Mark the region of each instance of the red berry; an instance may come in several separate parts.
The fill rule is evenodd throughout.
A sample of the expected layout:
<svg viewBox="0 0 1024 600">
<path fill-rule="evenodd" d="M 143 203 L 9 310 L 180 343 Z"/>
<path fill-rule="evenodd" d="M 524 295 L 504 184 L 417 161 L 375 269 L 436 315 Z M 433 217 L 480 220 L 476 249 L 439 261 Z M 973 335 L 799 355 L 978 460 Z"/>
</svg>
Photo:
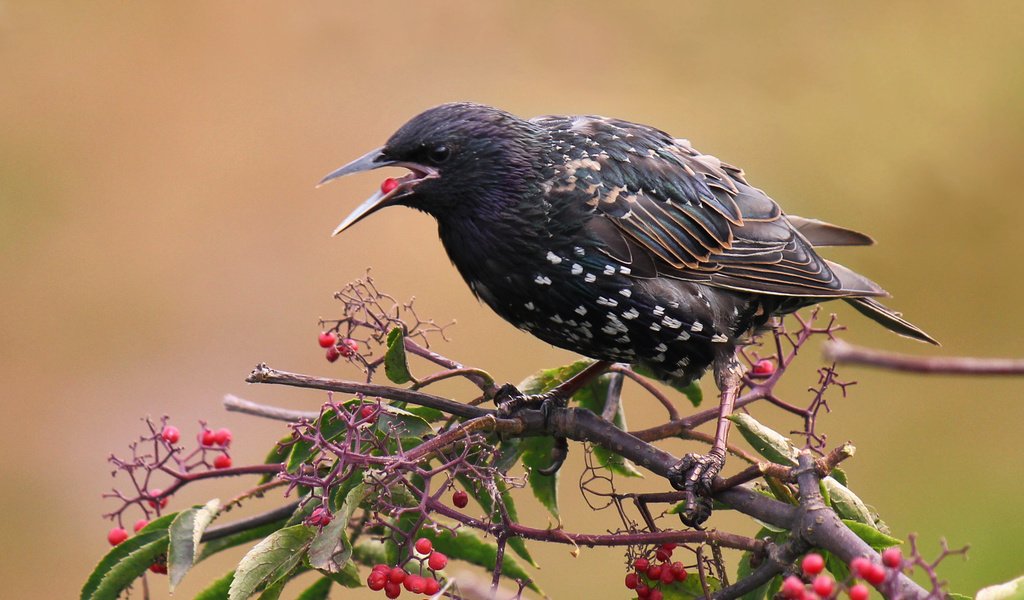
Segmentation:
<svg viewBox="0 0 1024 600">
<path fill-rule="evenodd" d="M 431 554 L 428 560 L 428 564 L 429 568 L 436 571 L 439 570 L 444 569 L 448 562 L 448 558 L 445 554 L 435 551 L 431 553 Z"/>
<path fill-rule="evenodd" d="M 158 500 L 149 500 L 148 503 L 152 509 L 157 507 L 158 502 L 161 509 L 167 506 L 169 499 L 165 497 Z M 162 490 L 157 488 L 149 491 L 149 495 L 155 498 L 160 496 L 163 493 Z"/>
<path fill-rule="evenodd" d="M 419 554 L 426 555 L 430 554 L 432 552 L 433 548 L 431 540 L 424 538 L 419 538 L 415 543 L 415 549 Z"/>
<path fill-rule="evenodd" d="M 661 545 L 661 548 L 669 552 L 670 553 L 674 551 L 677 547 L 678 546 L 676 543 L 668 542 Z"/>
<path fill-rule="evenodd" d="M 148 525 L 149 521 L 145 519 L 138 519 L 135 524 L 133 528 L 134 532 L 138 532 L 142 529 L 147 525 Z"/>
<path fill-rule="evenodd" d="M 886 573 L 884 567 L 881 565 L 876 563 L 872 563 L 870 568 L 864 577 L 864 579 L 873 585 L 878 585 L 885 581 L 886 577 Z"/>
<path fill-rule="evenodd" d="M 152 564 L 149 568 L 150 571 L 157 574 L 167 574 L 167 567 L 165 563 L 158 562 Z"/>
<path fill-rule="evenodd" d="M 671 556 L 671 552 L 664 549 L 665 548 L 660 548 L 656 550 L 655 556 L 658 561 L 664 562 L 669 560 Z"/>
<path fill-rule="evenodd" d="M 222 428 L 217 430 L 214 434 L 215 444 L 225 447 L 229 447 L 232 440 L 232 432 L 226 428 Z"/>
<path fill-rule="evenodd" d="M 338 339 L 337 336 L 334 332 L 322 332 L 319 336 L 318 341 L 319 345 L 323 348 L 329 348 L 336 345 Z"/>
<path fill-rule="evenodd" d="M 377 408 L 372 405 L 363 405 L 360 411 L 360 415 L 362 419 L 366 419 L 371 423 L 376 420 L 375 416 L 377 412 Z"/>
<path fill-rule="evenodd" d="M 110 530 L 107 538 L 110 545 L 115 546 L 125 541 L 129 536 L 127 531 L 123 528 L 119 527 L 115 527 Z"/>
<path fill-rule="evenodd" d="M 375 570 L 367 577 L 367 586 L 374 591 L 378 591 L 383 589 L 387 581 L 387 574 L 382 571 Z"/>
<path fill-rule="evenodd" d="M 829 597 L 832 593 L 834 586 L 834 581 L 830 575 L 819 575 L 814 580 L 812 586 L 815 593 L 819 596 L 825 598 Z"/>
<path fill-rule="evenodd" d="M 173 444 L 178 442 L 180 438 L 180 431 L 176 427 L 167 425 L 169 426 L 165 426 L 161 434 L 162 439 L 169 443 Z"/>
<path fill-rule="evenodd" d="M 682 582 L 687 578 L 688 574 L 683 564 L 679 561 L 672 563 L 670 568 L 676 580 Z"/>
<path fill-rule="evenodd" d="M 647 600 L 663 600 L 663 594 L 660 590 L 656 589 L 652 589 L 649 594 Z"/>
<path fill-rule="evenodd" d="M 390 581 L 396 584 L 401 584 L 404 580 L 407 574 L 402 568 L 398 567 L 394 567 L 390 569 L 388 576 L 389 580 Z"/>
<path fill-rule="evenodd" d="M 631 589 L 635 589 L 637 586 L 639 581 L 638 574 L 634 572 L 626 574 L 625 580 L 625 584 L 626 588 Z"/>
<path fill-rule="evenodd" d="M 393 178 L 386 178 L 381 184 L 380 188 L 382 193 L 387 194 L 389 193 L 399 186 L 399 182 Z"/>
<path fill-rule="evenodd" d="M 869 596 L 869 589 L 862 584 L 855 584 L 849 588 L 848 594 L 851 600 L 866 600 Z"/>
<path fill-rule="evenodd" d="M 317 506 L 312 512 L 308 518 L 307 523 L 312 526 L 325 527 L 332 521 L 332 517 L 329 511 L 321 506 Z"/>
<path fill-rule="evenodd" d="M 642 599 L 649 597 L 651 593 L 651 589 L 645 584 L 641 583 L 636 587 L 635 591 L 638 597 Z"/>
<path fill-rule="evenodd" d="M 398 597 L 401 593 L 401 585 L 392 581 L 387 581 L 384 588 L 385 594 L 387 598 L 393 599 Z"/>
<path fill-rule="evenodd" d="M 390 571 L 391 567 L 385 564 L 375 564 L 372 570 L 375 571 L 382 571 L 386 574 Z"/>
<path fill-rule="evenodd" d="M 331 346 L 333 347 L 328 348 L 325 355 L 327 360 L 332 363 L 338 360 L 341 354 L 337 347 Z"/>
<path fill-rule="evenodd" d="M 411 575 L 406 578 L 404 584 L 406 589 L 415 594 L 423 593 L 425 589 L 425 578 L 417 575 Z"/>
<path fill-rule="evenodd" d="M 203 429 L 201 436 L 201 444 L 204 446 L 212 446 L 216 444 L 216 435 L 214 431 L 207 429 Z"/>
<path fill-rule="evenodd" d="M 870 560 L 864 557 L 856 557 L 850 561 L 850 566 L 851 570 L 855 576 L 863 579 L 867 579 L 868 574 L 871 570 L 872 564 Z"/>
<path fill-rule="evenodd" d="M 805 556 L 802 562 L 802 569 L 805 574 L 810 575 L 816 575 L 822 572 L 825 566 L 825 562 L 822 556 L 816 553 L 810 553 Z"/>
<path fill-rule="evenodd" d="M 653 564 L 648 567 L 646 573 L 648 578 L 653 582 L 659 580 L 661 575 L 662 569 L 662 565 Z"/>
<path fill-rule="evenodd" d="M 660 577 L 660 581 L 665 584 L 671 584 L 675 579 L 675 574 L 671 569 L 666 567 L 667 568 L 663 568 Z"/>
<path fill-rule="evenodd" d="M 646 572 L 648 568 L 649 564 L 649 559 L 641 557 L 635 560 L 634 564 L 634 568 L 638 571 Z"/>
<path fill-rule="evenodd" d="M 894 569 L 900 568 L 902 564 L 902 551 L 897 547 L 892 547 L 885 550 L 882 554 L 882 561 L 885 566 Z"/>
<path fill-rule="evenodd" d="M 753 365 L 751 372 L 751 375 L 755 377 L 767 377 L 773 374 L 776 368 L 774 362 L 768 359 L 762 359 Z"/>
<path fill-rule="evenodd" d="M 466 507 L 468 503 L 468 495 L 465 491 L 459 490 L 453 493 L 452 501 L 454 506 L 461 509 Z"/>
<path fill-rule="evenodd" d="M 223 469 L 230 468 L 232 464 L 231 458 L 227 455 L 221 454 L 214 459 L 213 464 L 215 469 Z"/>
<path fill-rule="evenodd" d="M 785 598 L 793 599 L 802 598 L 805 590 L 804 582 L 798 577 L 794 575 L 791 575 L 784 580 L 780 593 Z"/>
<path fill-rule="evenodd" d="M 350 338 L 346 338 L 337 346 L 340 355 L 347 358 L 350 357 L 358 352 L 359 348 L 358 342 Z"/>
<path fill-rule="evenodd" d="M 440 583 L 436 580 L 429 577 L 424 577 L 425 584 L 423 592 L 428 595 L 434 595 L 438 593 L 440 589 Z"/>
</svg>

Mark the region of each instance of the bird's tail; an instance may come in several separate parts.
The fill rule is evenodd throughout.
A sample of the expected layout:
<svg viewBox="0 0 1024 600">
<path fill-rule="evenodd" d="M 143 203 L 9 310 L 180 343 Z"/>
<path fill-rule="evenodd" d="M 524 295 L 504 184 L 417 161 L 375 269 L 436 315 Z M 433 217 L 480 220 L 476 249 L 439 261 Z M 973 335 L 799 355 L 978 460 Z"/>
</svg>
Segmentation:
<svg viewBox="0 0 1024 600">
<path fill-rule="evenodd" d="M 937 341 L 922 330 L 905 319 L 898 313 L 893 311 L 872 298 L 864 297 L 857 297 L 853 298 L 843 298 L 853 307 L 862 314 L 897 334 L 936 345 L 940 345 Z"/>
</svg>

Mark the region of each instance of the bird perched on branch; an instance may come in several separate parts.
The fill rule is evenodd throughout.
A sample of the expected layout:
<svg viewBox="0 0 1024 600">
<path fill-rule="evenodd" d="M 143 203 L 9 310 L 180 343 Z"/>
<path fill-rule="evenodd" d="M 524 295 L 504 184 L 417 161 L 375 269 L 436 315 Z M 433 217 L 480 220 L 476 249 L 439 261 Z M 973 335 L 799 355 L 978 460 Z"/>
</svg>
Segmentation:
<svg viewBox="0 0 1024 600">
<path fill-rule="evenodd" d="M 866 235 L 817 220 L 788 215 L 764 192 L 748 184 L 741 170 L 694 149 L 689 142 L 647 125 L 594 116 L 546 116 L 525 120 L 491 106 L 453 102 L 429 109 L 402 126 L 383 146 L 325 176 L 321 184 L 349 174 L 384 167 L 403 167 L 410 172 L 385 184 L 337 227 L 336 234 L 386 206 L 403 205 L 434 215 L 445 250 L 475 295 L 510 323 L 554 345 L 600 360 L 580 377 L 592 377 L 614 361 L 641 365 L 663 380 L 686 385 L 712 367 L 722 394 L 720 417 L 714 445 L 708 455 L 687 454 L 669 475 L 673 485 L 688 492 L 684 522 L 696 526 L 710 514 L 709 488 L 724 463 L 728 421 L 741 379 L 735 348 L 752 331 L 772 318 L 824 300 L 843 299 L 863 314 L 896 333 L 935 344 L 931 337 L 874 299 L 888 294 L 867 278 L 819 256 L 814 247 L 872 244 Z M 580 379 L 556 389 L 556 395 L 568 396 L 582 384 Z M 511 397 L 508 404 L 530 404 L 529 399 Z"/>
</svg>

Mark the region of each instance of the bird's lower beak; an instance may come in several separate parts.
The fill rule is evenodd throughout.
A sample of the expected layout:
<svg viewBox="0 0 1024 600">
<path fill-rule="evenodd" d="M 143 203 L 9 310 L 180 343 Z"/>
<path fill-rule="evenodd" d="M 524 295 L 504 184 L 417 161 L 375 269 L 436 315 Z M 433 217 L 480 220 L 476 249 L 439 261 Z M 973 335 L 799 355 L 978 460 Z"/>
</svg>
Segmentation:
<svg viewBox="0 0 1024 600">
<path fill-rule="evenodd" d="M 401 199 L 413 193 L 414 188 L 419 182 L 439 176 L 437 170 L 431 167 L 402 161 L 391 160 L 378 148 L 328 174 L 318 183 L 318 187 L 331 181 L 350 174 L 372 170 L 388 166 L 396 166 L 408 168 L 412 173 L 393 181 L 391 186 L 382 185 L 381 189 L 365 201 L 343 220 L 333 232 L 332 236 L 340 233 L 352 225 L 382 208 L 395 204 Z"/>
</svg>

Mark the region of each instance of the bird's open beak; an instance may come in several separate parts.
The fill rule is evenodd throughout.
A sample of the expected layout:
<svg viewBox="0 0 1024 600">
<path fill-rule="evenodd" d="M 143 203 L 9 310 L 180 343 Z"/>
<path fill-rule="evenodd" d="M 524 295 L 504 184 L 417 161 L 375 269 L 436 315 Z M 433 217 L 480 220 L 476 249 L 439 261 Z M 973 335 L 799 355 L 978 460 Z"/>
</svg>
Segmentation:
<svg viewBox="0 0 1024 600">
<path fill-rule="evenodd" d="M 383 187 L 359 206 L 333 231 L 332 236 L 340 233 L 352 225 L 382 208 L 395 204 L 401 199 L 412 194 L 415 186 L 426 179 L 437 178 L 438 169 L 420 164 L 391 160 L 378 148 L 328 174 L 319 182 L 317 187 L 344 176 L 388 166 L 395 166 L 407 168 L 412 172 L 395 180 L 393 186 Z"/>
</svg>

